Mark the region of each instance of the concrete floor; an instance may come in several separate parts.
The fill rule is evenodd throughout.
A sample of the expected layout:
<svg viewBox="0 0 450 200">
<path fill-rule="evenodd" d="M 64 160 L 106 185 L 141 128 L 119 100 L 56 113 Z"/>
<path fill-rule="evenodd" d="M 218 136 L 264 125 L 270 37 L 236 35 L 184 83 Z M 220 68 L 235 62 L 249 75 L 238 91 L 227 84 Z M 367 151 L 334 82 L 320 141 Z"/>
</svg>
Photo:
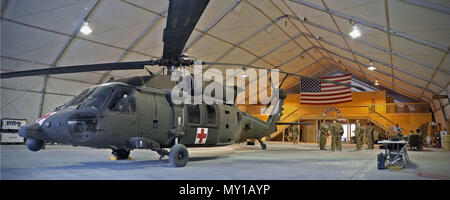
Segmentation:
<svg viewBox="0 0 450 200">
<path fill-rule="evenodd" d="M 338 180 L 360 179 L 417 180 L 450 179 L 450 152 L 431 148 L 421 152 L 409 151 L 410 159 L 415 163 L 411 168 L 396 171 L 376 169 L 376 154 L 382 150 L 363 150 L 359 152 L 354 152 L 355 145 L 344 145 L 343 152 L 320 151 L 317 144 L 301 144 L 293 145 L 289 143 L 269 142 L 266 151 L 260 150 L 259 145 L 249 146 L 242 144 L 236 144 L 224 147 L 204 148 L 189 148 L 190 160 L 187 166 L 183 168 L 172 168 L 166 157 L 161 162 L 157 154 L 148 150 L 134 150 L 131 154 L 132 160 L 124 160 L 116 161 L 108 160 L 111 151 L 86 148 L 56 145 L 48 145 L 46 149 L 36 152 L 29 152 L 24 145 L 1 145 L 1 179 L 102 179 L 232 179 L 315 179 Z"/>
</svg>

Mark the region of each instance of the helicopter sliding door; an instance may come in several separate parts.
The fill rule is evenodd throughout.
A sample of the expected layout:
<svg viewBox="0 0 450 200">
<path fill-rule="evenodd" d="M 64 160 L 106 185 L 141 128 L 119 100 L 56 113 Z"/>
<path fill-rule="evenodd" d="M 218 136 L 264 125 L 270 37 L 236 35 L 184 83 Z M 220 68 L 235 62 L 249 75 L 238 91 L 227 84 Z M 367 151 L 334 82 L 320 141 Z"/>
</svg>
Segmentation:
<svg viewBox="0 0 450 200">
<path fill-rule="evenodd" d="M 137 133 L 137 125 L 136 104 L 136 100 L 135 91 L 131 88 L 123 86 L 115 87 L 110 99 L 102 113 L 102 117 L 100 121 L 101 126 L 103 134 L 107 134 L 111 137 L 104 137 L 112 140 L 108 142 L 117 148 L 126 148 L 128 144 L 128 138 L 135 136 Z"/>
<path fill-rule="evenodd" d="M 167 100 L 163 95 L 151 92 L 147 92 L 143 91 L 143 92 L 139 94 L 138 103 L 139 107 L 138 114 L 138 122 L 139 137 L 149 138 L 156 141 L 163 142 L 167 139 L 167 134 L 172 125 L 172 108 L 169 104 Z"/>
<path fill-rule="evenodd" d="M 210 105 L 200 104 L 196 105 L 192 104 L 186 104 L 185 107 L 185 135 L 181 142 L 187 146 L 215 146 L 218 138 L 217 131 L 218 118 L 217 115 L 217 105 L 214 104 Z"/>
</svg>

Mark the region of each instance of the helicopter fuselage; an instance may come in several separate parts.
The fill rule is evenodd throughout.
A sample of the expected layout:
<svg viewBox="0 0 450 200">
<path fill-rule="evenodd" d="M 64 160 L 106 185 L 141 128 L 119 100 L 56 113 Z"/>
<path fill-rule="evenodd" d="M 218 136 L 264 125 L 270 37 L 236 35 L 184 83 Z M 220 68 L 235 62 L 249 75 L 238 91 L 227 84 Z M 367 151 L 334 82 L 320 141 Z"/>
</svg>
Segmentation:
<svg viewBox="0 0 450 200">
<path fill-rule="evenodd" d="M 67 144 L 97 148 L 124 149 L 128 150 L 140 148 L 149 149 L 169 148 L 175 144 L 182 144 L 188 147 L 207 147 L 222 146 L 244 141 L 250 138 L 260 138 L 268 135 L 276 130 L 276 126 L 263 121 L 237 109 L 236 105 L 220 104 L 173 104 L 170 97 L 170 90 L 135 86 L 122 83 L 108 83 L 87 89 L 67 103 L 59 107 L 53 112 L 46 115 L 32 124 L 22 127 L 19 131 L 19 135 L 26 138 Z"/>
</svg>

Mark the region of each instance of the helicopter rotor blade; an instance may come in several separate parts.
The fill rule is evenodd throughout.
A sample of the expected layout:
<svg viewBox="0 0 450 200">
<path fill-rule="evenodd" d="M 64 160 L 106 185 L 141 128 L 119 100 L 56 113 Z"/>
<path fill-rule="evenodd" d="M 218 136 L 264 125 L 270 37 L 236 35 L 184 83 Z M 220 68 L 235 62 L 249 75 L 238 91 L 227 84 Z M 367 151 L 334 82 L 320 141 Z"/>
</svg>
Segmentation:
<svg viewBox="0 0 450 200">
<path fill-rule="evenodd" d="M 167 19 L 166 26 L 163 33 L 163 38 L 164 46 L 162 59 L 175 60 L 179 59 L 181 55 L 186 43 L 208 4 L 210 0 L 170 0 L 169 3 L 168 15 Z"/>
<path fill-rule="evenodd" d="M 35 76 L 42 75 L 65 74 L 70 73 L 91 72 L 95 71 L 118 70 L 129 70 L 144 69 L 144 65 L 154 65 L 159 63 L 156 61 L 151 60 L 149 61 L 140 61 L 130 62 L 108 63 L 95 64 L 85 65 L 70 66 L 62 67 L 54 67 L 41 69 L 21 71 L 2 73 L 0 75 L 0 79 L 3 79 L 19 77 Z"/>
</svg>

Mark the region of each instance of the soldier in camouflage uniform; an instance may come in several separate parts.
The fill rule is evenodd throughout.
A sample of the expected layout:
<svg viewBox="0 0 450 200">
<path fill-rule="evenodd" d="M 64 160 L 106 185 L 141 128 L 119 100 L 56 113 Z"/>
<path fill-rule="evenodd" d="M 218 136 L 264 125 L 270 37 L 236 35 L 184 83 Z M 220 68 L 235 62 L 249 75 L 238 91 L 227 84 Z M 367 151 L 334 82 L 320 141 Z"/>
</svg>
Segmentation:
<svg viewBox="0 0 450 200">
<path fill-rule="evenodd" d="M 361 150 L 363 134 L 364 130 L 361 126 L 360 122 L 358 121 L 360 120 L 356 120 L 356 127 L 354 132 L 355 132 L 356 148 L 356 149 L 354 150 L 359 151 Z"/>
<path fill-rule="evenodd" d="M 332 151 L 334 151 L 337 147 L 337 149 L 342 151 L 342 137 L 341 133 L 343 133 L 343 128 L 341 124 L 337 123 L 336 119 L 335 121 L 334 119 L 332 126 L 331 124 L 330 130 L 332 137 Z"/>
<path fill-rule="evenodd" d="M 329 129 L 332 139 L 331 150 L 334 151 L 335 151 L 336 147 L 336 143 L 337 145 L 336 140 L 337 139 L 336 132 L 336 121 L 335 119 L 331 125 L 329 125 Z"/>
<path fill-rule="evenodd" d="M 344 133 L 344 131 L 343 127 L 340 123 L 336 123 L 335 126 L 336 126 L 335 131 L 336 129 L 336 144 L 338 145 L 336 145 L 338 150 L 342 151 L 342 137 Z"/>
<path fill-rule="evenodd" d="M 326 147 L 325 149 L 326 144 L 327 134 L 329 129 L 327 125 L 326 126 L 325 121 L 324 119 L 320 126 L 320 138 L 319 142 L 320 144 L 320 150 L 326 150 Z"/>
<path fill-rule="evenodd" d="M 366 141 L 368 148 L 366 149 L 374 149 L 374 144 L 373 137 L 374 127 L 372 123 L 368 122 L 367 124 L 366 133 Z"/>
<path fill-rule="evenodd" d="M 298 138 L 297 140 L 298 133 L 298 129 L 297 125 L 293 125 L 291 129 L 291 131 L 293 139 L 293 144 L 299 143 L 298 142 Z"/>
</svg>

